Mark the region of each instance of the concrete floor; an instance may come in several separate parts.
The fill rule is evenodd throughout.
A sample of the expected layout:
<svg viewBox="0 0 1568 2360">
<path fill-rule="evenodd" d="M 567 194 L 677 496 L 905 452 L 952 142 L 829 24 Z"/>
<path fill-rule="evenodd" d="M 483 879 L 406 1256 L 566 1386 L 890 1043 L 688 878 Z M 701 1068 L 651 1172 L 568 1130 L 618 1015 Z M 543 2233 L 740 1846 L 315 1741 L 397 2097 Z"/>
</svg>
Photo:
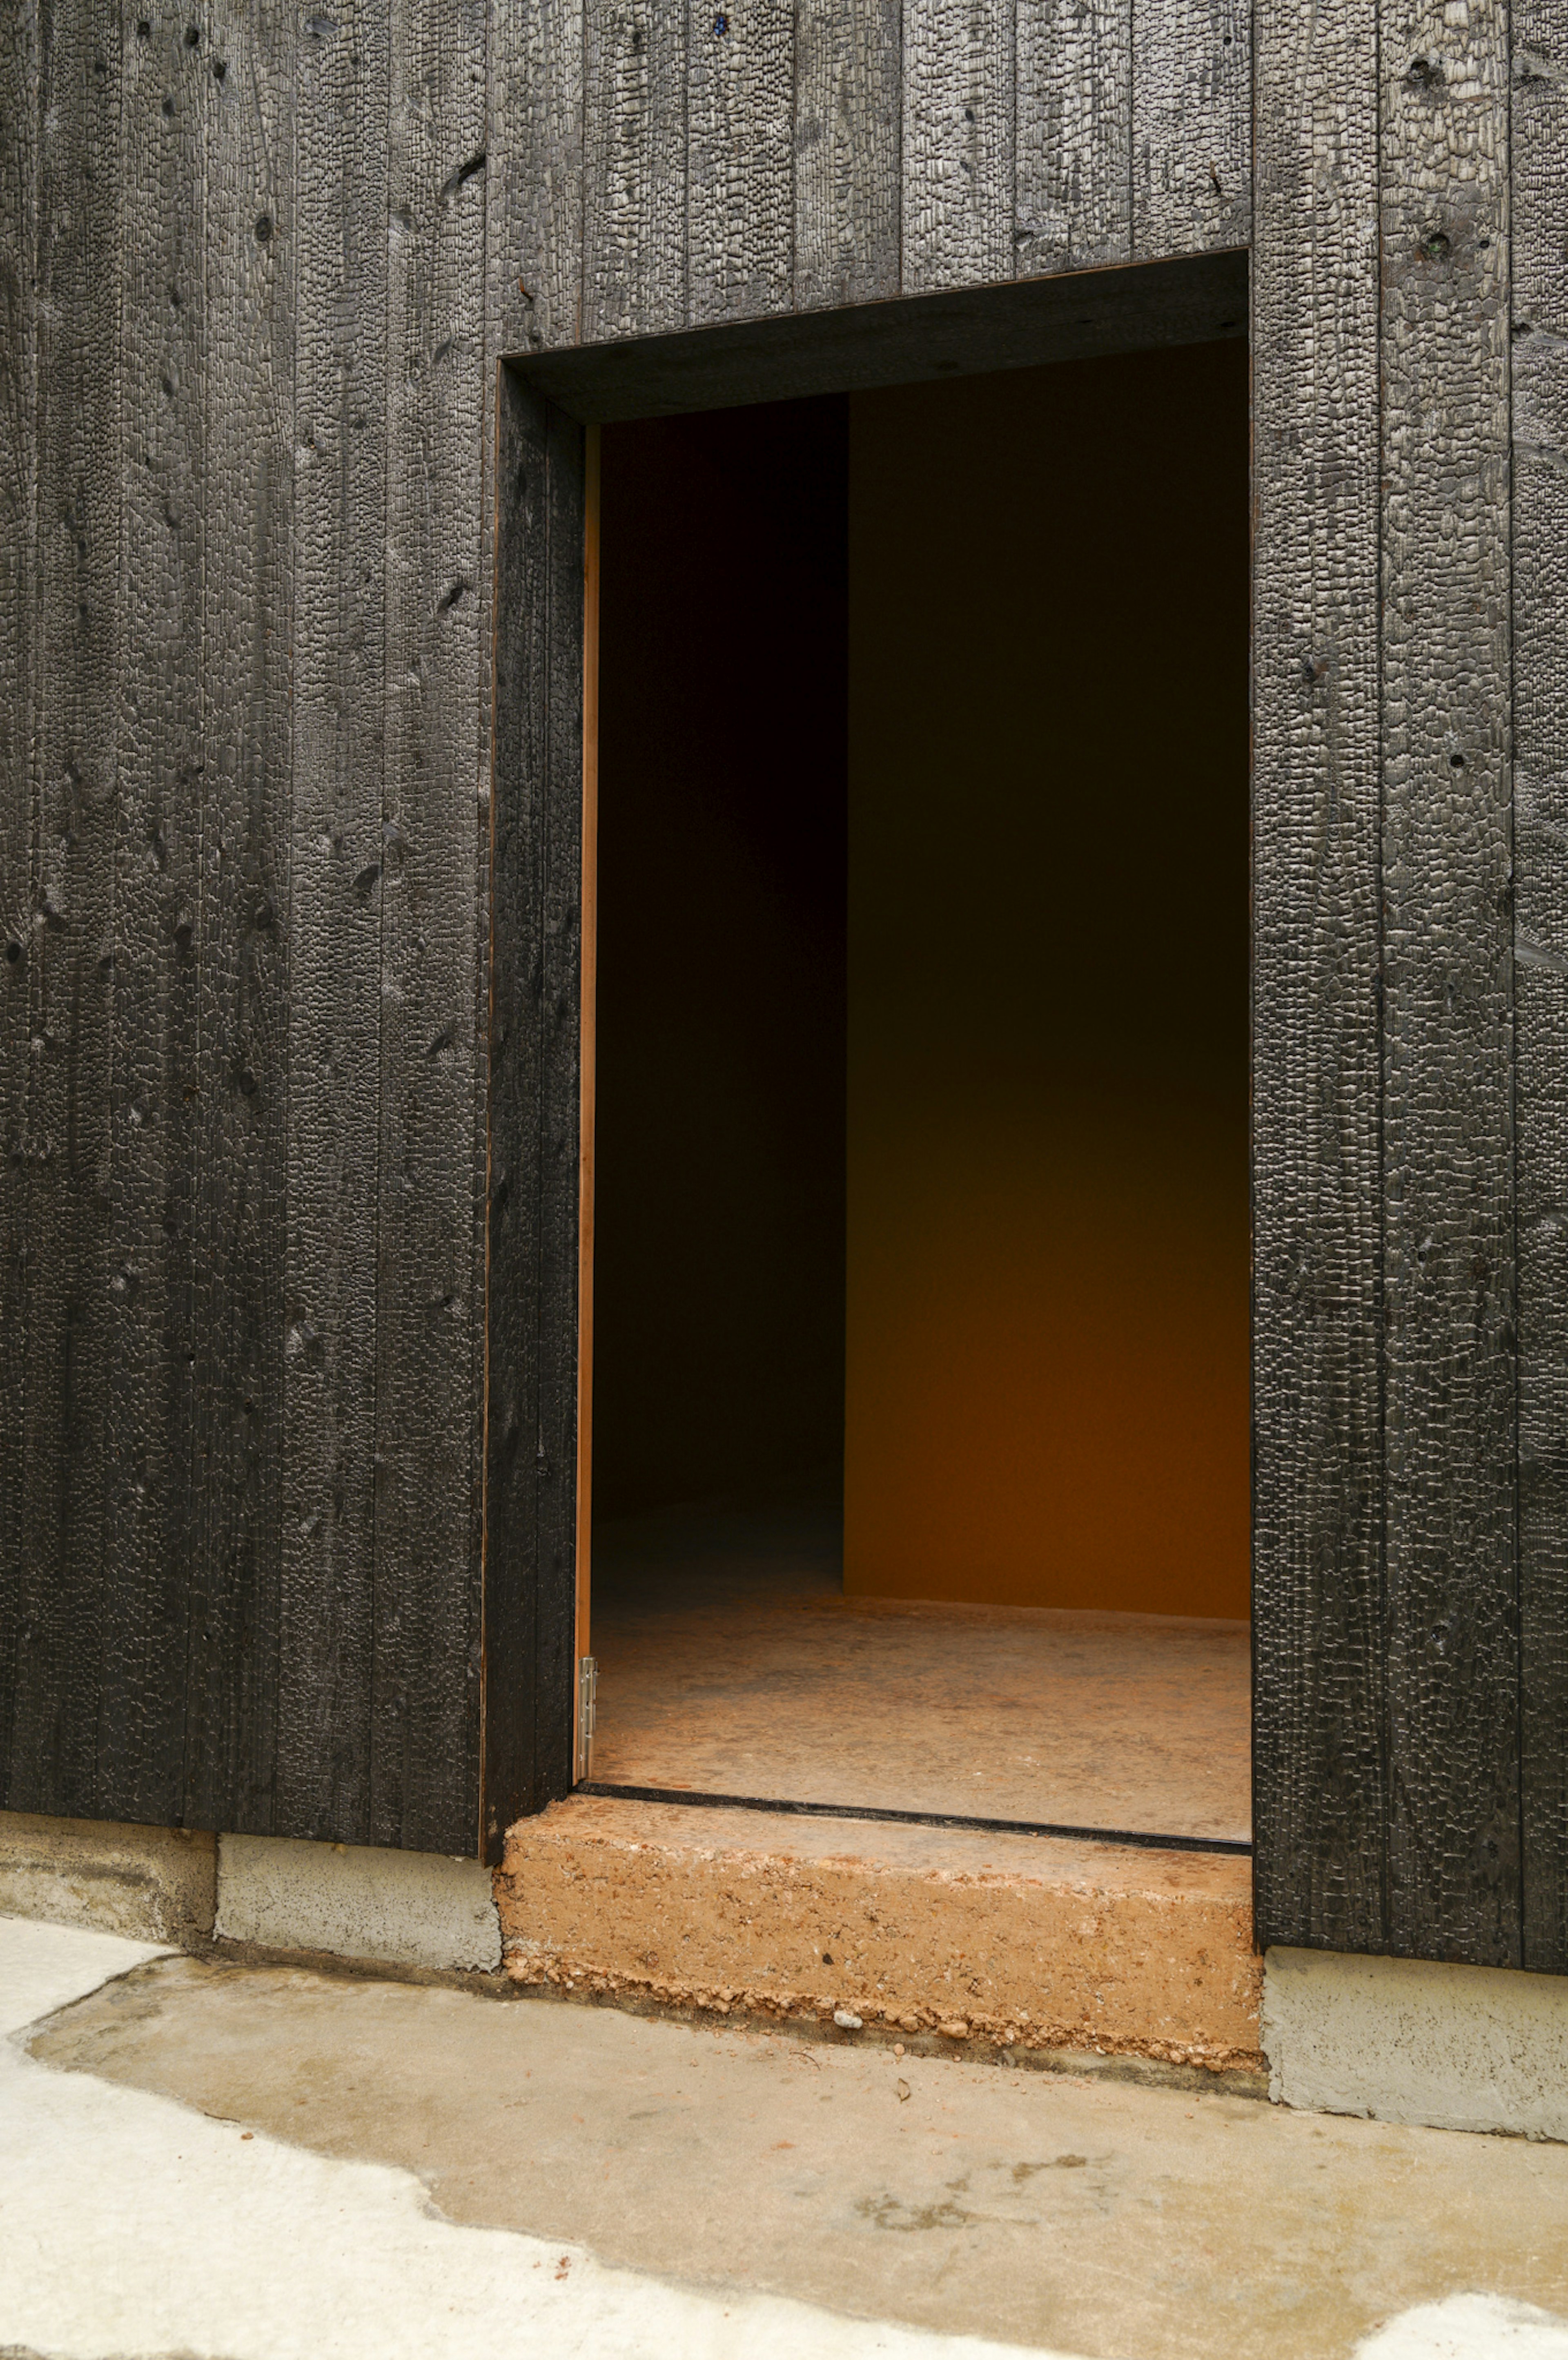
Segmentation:
<svg viewBox="0 0 1568 2360">
<path fill-rule="evenodd" d="M 740 1508 L 723 1503 L 621 1521 L 594 1535 L 592 1643 L 600 1667 L 594 1779 L 613 1783 L 1204 1837 L 1247 1838 L 1250 1832 L 1249 1637 L 1246 1622 L 846 1599 L 842 1592 L 840 1518 L 830 1508 Z"/>
<path fill-rule="evenodd" d="M 1283 2113 L 1259 2101 L 1168 2092 L 626 2016 L 609 2009 L 162 1956 L 110 1937 L 0 1920 L 0 1992 L 14 2040 L 0 2047 L 0 2349 L 103 2360 L 114 2355 L 453 2360 L 483 2349 L 503 2355 L 918 2355 L 969 2360 L 1011 2349 L 1116 2359 L 1568 2360 L 1568 2148 Z"/>
</svg>

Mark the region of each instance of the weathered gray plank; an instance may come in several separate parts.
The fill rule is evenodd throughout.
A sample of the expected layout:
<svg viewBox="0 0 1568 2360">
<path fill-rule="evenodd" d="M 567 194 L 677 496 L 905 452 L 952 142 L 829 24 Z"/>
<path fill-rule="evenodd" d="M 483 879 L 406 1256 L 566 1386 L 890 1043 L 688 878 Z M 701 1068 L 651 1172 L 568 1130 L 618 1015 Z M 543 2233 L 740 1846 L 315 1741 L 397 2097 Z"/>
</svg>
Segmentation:
<svg viewBox="0 0 1568 2360">
<path fill-rule="evenodd" d="M 1254 1684 L 1257 1939 L 1376 1950 L 1386 1940 L 1379 1219 L 1377 106 L 1374 0 L 1354 0 L 1315 19 L 1289 0 L 1259 0 L 1257 21 L 1258 157 L 1253 289 L 1256 539 L 1254 605 Z"/>
<path fill-rule="evenodd" d="M 369 1830 L 371 1667 L 374 1639 L 374 1470 L 385 612 L 388 38 L 386 12 L 367 0 L 304 19 L 296 82 L 295 664 L 289 890 L 289 1110 L 284 1503 L 280 1633 L 278 1823 L 291 1832 L 365 1840 Z"/>
<path fill-rule="evenodd" d="M 583 338 L 599 340 L 682 327 L 687 322 L 686 225 L 687 0 L 585 0 Z"/>
<path fill-rule="evenodd" d="M 1443 0 L 1381 0 L 1382 152 L 1384 1163 L 1389 1766 L 1389 1942 L 1396 1950 L 1487 1963 L 1518 1963 L 1519 1915 L 1510 872 L 1507 121 L 1506 11 L 1498 5 L 1451 10 Z"/>
<path fill-rule="evenodd" d="M 1253 111 L 1251 46 L 1254 13 L 1248 0 L 1134 0 L 1132 252 L 1146 257 L 1243 245 L 1248 239 L 1251 211 Z M 1356 104 L 1357 93 L 1348 84 L 1344 93 L 1348 105 Z"/>
<path fill-rule="evenodd" d="M 103 1808 L 96 1754 L 107 1615 L 102 1584 L 107 1292 L 104 1248 L 108 1175 L 119 611 L 119 275 L 113 263 L 117 242 L 121 17 L 104 0 L 84 0 L 71 10 L 40 14 L 39 193 L 36 313 L 38 475 L 37 741 L 28 992 L 27 1351 L 17 1701 L 5 1801 L 10 1807 L 92 1815 Z"/>
<path fill-rule="evenodd" d="M 299 13 L 285 0 L 213 0 L 201 23 L 207 89 L 206 548 L 202 607 L 204 750 L 197 891 L 198 1017 L 201 1049 L 194 1273 L 193 1590 L 186 1774 L 186 1813 L 197 1824 L 267 1831 L 273 1825 L 282 1502 L 284 1282 L 288 1002 L 287 950 L 293 434 L 293 96 Z"/>
<path fill-rule="evenodd" d="M 25 1409 L 27 1172 L 28 981 L 32 925 L 31 869 L 38 513 L 36 415 L 38 330 L 34 306 L 38 226 L 39 55 L 36 13 L 16 7 L 0 18 L 0 1793 L 9 1762 L 16 1689 Z"/>
<path fill-rule="evenodd" d="M 1132 253 L 1133 0 L 1018 0 L 1017 27 L 1017 110 L 1014 233 L 1017 271 L 1027 275 L 1124 262 Z"/>
<path fill-rule="evenodd" d="M 1512 336 L 1516 1072 L 1519 1327 L 1519 1504 L 1523 1825 L 1523 1964 L 1537 1971 L 1568 1972 L 1568 23 L 1552 0 L 1515 0 L 1512 79 L 1513 333 Z"/>
<path fill-rule="evenodd" d="M 1012 7 L 1003 0 L 906 0 L 903 16 L 903 82 L 901 150 L 901 286 L 906 294 L 987 282 L 1013 276 L 1015 27 Z"/>
<path fill-rule="evenodd" d="M 796 17 L 794 305 L 800 311 L 882 300 L 898 293 L 899 276 L 900 15 L 897 0 L 798 0 Z"/>
<path fill-rule="evenodd" d="M 208 80 L 199 28 L 168 0 L 147 0 L 127 27 L 123 86 L 120 233 L 122 382 L 117 463 L 122 515 L 120 602 L 125 623 L 119 669 L 117 871 L 114 912 L 113 1076 L 110 1107 L 107 1381 L 114 1413 L 106 1421 L 104 1589 L 107 1622 L 99 1708 L 99 1778 L 126 1819 L 168 1824 L 183 1817 L 187 1655 L 203 1644 L 203 1568 L 191 1543 L 194 1138 L 201 1085 L 196 1015 L 200 838 L 203 793 L 201 684 L 205 414 L 203 104 Z"/>
<path fill-rule="evenodd" d="M 387 745 L 380 900 L 382 1002 L 376 1413 L 376 1601 L 372 1721 L 372 1832 L 376 1841 L 451 1852 L 477 1849 L 481 1523 L 474 1349 L 474 1060 L 480 1030 L 475 1008 L 481 415 L 485 304 L 485 0 L 435 0 L 396 16 L 392 49 L 387 463 Z"/>
<path fill-rule="evenodd" d="M 495 355 L 574 342 L 583 333 L 583 0 L 493 0 L 489 12 L 488 126 L 486 187 L 489 352 Z"/>
<path fill-rule="evenodd" d="M 794 201 L 793 143 L 795 0 L 689 0 L 687 42 L 687 145 L 686 193 L 687 318 L 691 326 L 780 311 L 791 306 L 794 272 Z"/>
</svg>

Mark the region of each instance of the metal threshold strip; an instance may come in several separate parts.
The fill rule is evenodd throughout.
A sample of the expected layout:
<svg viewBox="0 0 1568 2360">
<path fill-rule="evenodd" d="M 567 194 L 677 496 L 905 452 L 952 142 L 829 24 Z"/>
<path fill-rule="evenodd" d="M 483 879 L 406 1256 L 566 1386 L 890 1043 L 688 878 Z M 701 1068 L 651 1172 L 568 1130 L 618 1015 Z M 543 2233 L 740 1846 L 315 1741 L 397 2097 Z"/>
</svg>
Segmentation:
<svg viewBox="0 0 1568 2360">
<path fill-rule="evenodd" d="M 585 1797 L 702 1808 L 740 1809 L 832 1819 L 941 1828 L 976 1832 L 1068 1840 L 1157 1850 L 1251 1856 L 1254 1848 L 1251 1841 L 1032 1822 L 961 1815 L 730 1795 L 585 1780 L 575 1786 L 573 1792 Z"/>
</svg>

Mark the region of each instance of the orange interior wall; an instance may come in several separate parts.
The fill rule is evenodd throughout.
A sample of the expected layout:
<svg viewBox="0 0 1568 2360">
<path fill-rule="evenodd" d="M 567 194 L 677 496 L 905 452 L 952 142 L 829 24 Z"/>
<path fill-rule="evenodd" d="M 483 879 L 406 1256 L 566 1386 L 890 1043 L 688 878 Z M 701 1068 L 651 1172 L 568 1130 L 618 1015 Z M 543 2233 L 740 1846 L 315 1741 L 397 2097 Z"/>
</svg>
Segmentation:
<svg viewBox="0 0 1568 2360">
<path fill-rule="evenodd" d="M 1234 343 L 851 397 L 845 1586 L 853 1593 L 1230 1617 L 1248 1612 L 1247 813 L 1247 402 L 1246 346 Z"/>
</svg>

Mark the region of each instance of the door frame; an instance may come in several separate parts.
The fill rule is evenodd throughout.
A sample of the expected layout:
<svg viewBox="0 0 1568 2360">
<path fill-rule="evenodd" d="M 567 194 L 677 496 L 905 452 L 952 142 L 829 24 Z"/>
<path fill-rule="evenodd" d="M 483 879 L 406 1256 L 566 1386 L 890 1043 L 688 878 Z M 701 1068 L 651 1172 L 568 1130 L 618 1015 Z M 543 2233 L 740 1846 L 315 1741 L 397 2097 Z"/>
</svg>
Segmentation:
<svg viewBox="0 0 1568 2360">
<path fill-rule="evenodd" d="M 579 1659 L 589 1652 L 594 916 L 597 797 L 597 426 L 608 422 L 947 377 L 1247 334 L 1248 251 L 1232 250 L 501 360 L 496 379 L 493 781 L 491 796 L 484 1615 L 485 1699 L 481 1828 L 485 1859 L 499 1861 L 506 1827 L 570 1793 L 579 1767 Z"/>
</svg>

